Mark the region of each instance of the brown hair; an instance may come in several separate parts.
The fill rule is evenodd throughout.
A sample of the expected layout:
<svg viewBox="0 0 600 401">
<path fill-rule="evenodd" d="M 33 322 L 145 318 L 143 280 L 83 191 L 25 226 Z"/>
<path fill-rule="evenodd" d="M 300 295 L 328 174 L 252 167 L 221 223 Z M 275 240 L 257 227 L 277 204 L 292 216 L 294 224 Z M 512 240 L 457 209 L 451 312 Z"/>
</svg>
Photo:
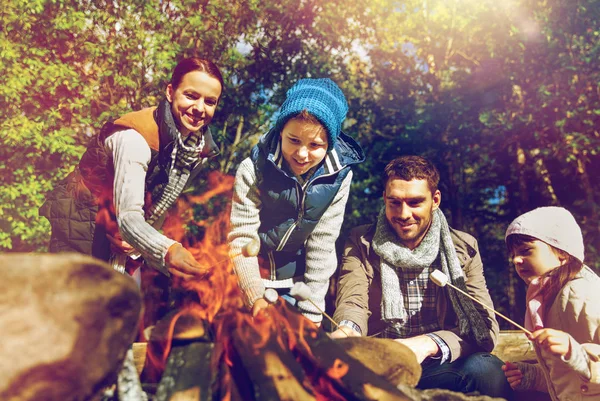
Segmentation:
<svg viewBox="0 0 600 401">
<path fill-rule="evenodd" d="M 304 122 L 315 125 L 317 125 L 320 127 L 318 131 L 318 132 L 325 131 L 325 127 L 322 122 L 318 119 L 312 114 L 305 109 L 299 113 L 289 119 L 290 120 L 294 120 Z"/>
<path fill-rule="evenodd" d="M 542 302 L 545 312 L 549 309 L 561 289 L 579 273 L 583 267 L 583 263 L 568 253 L 564 251 L 547 244 L 558 257 L 567 261 L 564 264 L 552 270 L 545 275 L 550 279 L 540 292 L 543 302 Z M 535 241 L 543 241 L 531 236 L 520 234 L 514 234 L 507 237 L 506 242 L 508 253 L 512 256 L 519 245 L 531 243 Z"/>
<path fill-rule="evenodd" d="M 222 91 L 224 91 L 225 87 L 222 75 L 218 67 L 212 62 L 208 60 L 197 57 L 191 57 L 182 60 L 177 64 L 173 71 L 171 79 L 171 84 L 174 90 L 177 88 L 186 74 L 193 71 L 201 71 L 216 79 L 220 82 Z"/>
<path fill-rule="evenodd" d="M 384 189 L 386 186 L 388 181 L 393 178 L 409 181 L 416 179 L 422 179 L 427 181 L 430 190 L 433 194 L 438 188 L 440 177 L 439 171 L 437 169 L 430 161 L 420 156 L 411 155 L 398 157 L 388 163 L 384 170 L 383 181 Z"/>
</svg>

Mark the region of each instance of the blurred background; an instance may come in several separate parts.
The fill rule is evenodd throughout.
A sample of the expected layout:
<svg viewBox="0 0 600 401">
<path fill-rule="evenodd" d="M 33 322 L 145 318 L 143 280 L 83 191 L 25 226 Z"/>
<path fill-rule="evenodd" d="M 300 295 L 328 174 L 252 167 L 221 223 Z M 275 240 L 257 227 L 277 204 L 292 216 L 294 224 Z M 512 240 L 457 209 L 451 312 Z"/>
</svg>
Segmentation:
<svg viewBox="0 0 600 401">
<path fill-rule="evenodd" d="M 216 61 L 224 74 L 227 86 L 211 127 L 222 152 L 214 167 L 231 176 L 269 125 L 287 90 L 301 77 L 330 77 L 338 83 L 349 100 L 350 110 L 344 131 L 359 141 L 366 151 L 367 161 L 357 167 L 343 230 L 374 220 L 381 205 L 382 185 L 380 175 L 388 161 L 402 154 L 419 154 L 430 158 L 441 171 L 442 208 L 453 227 L 469 232 L 478 238 L 488 284 L 498 310 L 522 322 L 525 286 L 515 274 L 506 255 L 503 234 L 510 221 L 519 214 L 542 205 L 561 205 L 572 211 L 584 231 L 587 264 L 598 271 L 600 264 L 600 156 L 600 2 L 595 0 L 367 0 L 173 0 L 3 0 L 0 15 L 0 252 L 45 251 L 49 237 L 49 223 L 37 213 L 47 191 L 74 168 L 90 139 L 106 121 L 129 111 L 156 105 L 162 98 L 173 67 L 182 57 L 196 55 Z M 197 205 L 193 219 L 203 220 L 227 208 L 221 201 L 209 206 Z M 197 223 L 187 229 L 190 237 L 200 235 Z"/>
</svg>

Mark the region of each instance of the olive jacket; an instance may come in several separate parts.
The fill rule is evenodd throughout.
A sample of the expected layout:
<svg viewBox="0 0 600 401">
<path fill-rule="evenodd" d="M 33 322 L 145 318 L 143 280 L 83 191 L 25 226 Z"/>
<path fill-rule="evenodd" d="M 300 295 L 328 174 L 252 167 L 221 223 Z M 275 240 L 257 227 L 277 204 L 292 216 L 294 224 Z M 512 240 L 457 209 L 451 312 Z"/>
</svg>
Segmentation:
<svg viewBox="0 0 600 401">
<path fill-rule="evenodd" d="M 380 258 L 372 248 L 372 241 L 375 231 L 375 224 L 356 227 L 352 230 L 345 245 L 339 278 L 334 319 L 338 323 L 345 319 L 357 324 L 364 335 L 373 335 L 382 331 L 388 325 L 381 318 L 381 279 L 379 266 Z M 488 306 L 493 307 L 483 272 L 483 266 L 475 238 L 468 234 L 454 229 L 450 229 L 453 242 L 464 274 L 468 293 Z M 447 292 L 453 290 L 447 287 L 438 287 L 437 306 L 437 314 L 440 330 L 433 332 L 445 342 L 450 349 L 450 362 L 479 351 L 491 352 L 493 349 L 480 349 L 472 339 L 460 337 L 456 316 Z M 482 316 L 495 346 L 499 331 L 499 327 L 493 312 L 474 302 L 475 308 Z"/>
</svg>

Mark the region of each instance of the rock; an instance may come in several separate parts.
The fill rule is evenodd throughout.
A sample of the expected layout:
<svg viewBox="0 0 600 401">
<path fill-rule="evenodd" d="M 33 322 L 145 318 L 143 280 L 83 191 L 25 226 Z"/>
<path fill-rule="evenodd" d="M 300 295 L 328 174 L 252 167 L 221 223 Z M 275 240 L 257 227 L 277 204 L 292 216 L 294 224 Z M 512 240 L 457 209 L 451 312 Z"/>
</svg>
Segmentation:
<svg viewBox="0 0 600 401">
<path fill-rule="evenodd" d="M 85 255 L 75 254 L 2 254 L 0 258 L 2 277 L 0 281 L 0 332 L 2 336 L 0 347 L 0 399 L 4 401 L 85 400 L 90 398 L 105 386 L 114 382 L 124 357 L 137 332 L 141 308 L 141 296 L 133 280 L 112 270 L 106 263 Z"/>
<path fill-rule="evenodd" d="M 440 389 L 435 389 L 419 390 L 403 385 L 399 385 L 398 388 L 410 397 L 414 401 L 505 401 L 505 398 L 497 398 L 481 395 L 471 395 Z"/>
<path fill-rule="evenodd" d="M 362 337 L 349 337 L 336 340 L 349 355 L 358 360 L 375 373 L 381 375 L 389 381 L 395 386 L 402 384 L 412 387 L 416 386 L 421 376 L 422 369 L 414 354 L 407 346 L 389 339 Z"/>
</svg>

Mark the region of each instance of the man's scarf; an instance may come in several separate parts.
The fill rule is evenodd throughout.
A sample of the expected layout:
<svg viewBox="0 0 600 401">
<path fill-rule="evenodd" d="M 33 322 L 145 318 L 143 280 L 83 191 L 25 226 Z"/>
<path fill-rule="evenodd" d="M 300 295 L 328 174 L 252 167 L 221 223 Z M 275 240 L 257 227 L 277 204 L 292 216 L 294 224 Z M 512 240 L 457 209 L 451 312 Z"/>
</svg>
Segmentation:
<svg viewBox="0 0 600 401">
<path fill-rule="evenodd" d="M 439 256 L 442 271 L 449 279 L 452 284 L 466 292 L 465 278 L 456 253 L 447 221 L 443 213 L 438 209 L 434 210 L 431 226 L 419 246 L 412 251 L 400 243 L 397 235 L 390 226 L 387 220 L 384 206 L 379 215 L 373 241 L 373 248 L 376 254 L 380 256 L 380 263 L 382 291 L 382 300 L 381 305 L 382 319 L 392 325 L 404 325 L 407 320 L 407 313 L 405 309 L 403 295 L 400 290 L 398 269 L 421 271 L 434 263 Z M 489 331 L 481 315 L 476 309 L 470 299 L 457 291 L 448 290 L 448 294 L 458 319 L 460 335 L 469 337 L 484 349 L 489 347 L 493 342 L 490 336 Z"/>
</svg>

